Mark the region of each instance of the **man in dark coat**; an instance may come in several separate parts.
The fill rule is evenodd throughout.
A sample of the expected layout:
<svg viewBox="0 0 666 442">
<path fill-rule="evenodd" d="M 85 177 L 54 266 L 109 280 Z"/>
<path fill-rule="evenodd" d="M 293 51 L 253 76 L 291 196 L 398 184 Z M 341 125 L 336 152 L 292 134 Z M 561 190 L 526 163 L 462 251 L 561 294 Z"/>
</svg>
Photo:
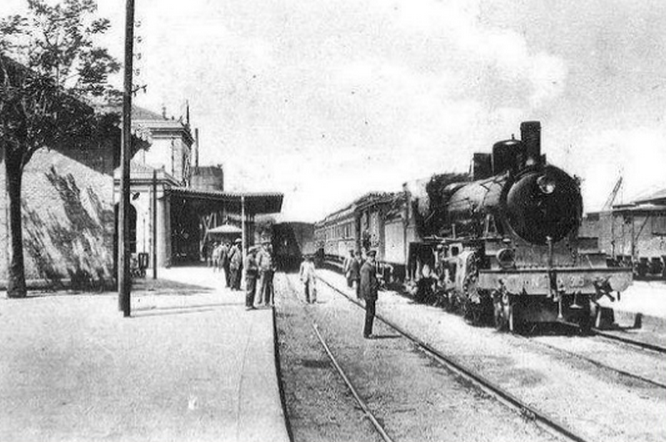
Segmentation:
<svg viewBox="0 0 666 442">
<path fill-rule="evenodd" d="M 230 251 L 230 244 L 224 243 L 221 249 L 220 254 L 220 263 L 222 268 L 224 272 L 225 283 L 226 287 L 230 287 L 230 283 L 231 279 L 230 274 L 229 259 L 228 255 Z"/>
<path fill-rule="evenodd" d="M 235 243 L 232 247 L 228 255 L 230 268 L 231 278 L 231 286 L 232 290 L 240 290 L 240 286 L 242 271 L 242 252 L 240 248 L 240 244 L 242 243 L 242 239 L 236 239 Z"/>
<path fill-rule="evenodd" d="M 366 311 L 364 328 L 363 333 L 364 338 L 369 339 L 373 339 L 372 331 L 375 313 L 375 306 L 378 295 L 378 286 L 379 286 L 376 274 L 376 265 L 375 261 L 376 255 L 376 251 L 369 251 L 367 255 L 367 259 L 361 267 L 360 274 L 360 288 L 361 296 L 365 301 L 365 305 Z"/>
<path fill-rule="evenodd" d="M 257 247 L 252 246 L 248 251 L 244 265 L 246 272 L 246 310 L 250 310 L 255 309 L 254 304 L 259 269 L 257 263 L 256 259 Z"/>
</svg>

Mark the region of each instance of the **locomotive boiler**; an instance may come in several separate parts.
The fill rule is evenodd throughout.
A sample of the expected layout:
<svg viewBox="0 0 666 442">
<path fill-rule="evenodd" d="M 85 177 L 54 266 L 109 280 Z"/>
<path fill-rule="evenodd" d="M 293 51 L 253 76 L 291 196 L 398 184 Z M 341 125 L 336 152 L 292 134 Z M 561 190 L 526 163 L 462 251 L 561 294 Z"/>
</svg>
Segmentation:
<svg viewBox="0 0 666 442">
<path fill-rule="evenodd" d="M 512 139 L 495 143 L 491 153 L 474 154 L 469 180 L 456 181 L 449 175 L 435 177 L 419 188 L 412 188 L 409 195 L 421 247 L 412 247 L 409 266 L 417 271 L 417 278 L 424 276 L 439 280 L 449 305 L 459 305 L 470 320 L 479 321 L 486 315 L 492 317 L 497 328 L 515 330 L 528 323 L 558 321 L 575 322 L 583 329 L 588 329 L 594 316 L 591 307 L 599 297 L 625 290 L 631 282 L 630 269 L 607 266 L 605 255 L 597 250 L 596 238 L 583 238 L 578 236 L 583 210 L 579 180 L 547 162 L 541 151 L 540 122 L 522 122 L 520 140 Z"/>
</svg>

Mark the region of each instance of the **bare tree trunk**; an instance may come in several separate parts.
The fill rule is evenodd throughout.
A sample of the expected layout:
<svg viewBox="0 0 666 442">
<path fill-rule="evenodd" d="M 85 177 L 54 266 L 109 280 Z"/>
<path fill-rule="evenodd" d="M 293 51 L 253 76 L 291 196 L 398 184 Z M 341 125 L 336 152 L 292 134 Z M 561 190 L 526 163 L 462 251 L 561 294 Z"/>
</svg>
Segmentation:
<svg viewBox="0 0 666 442">
<path fill-rule="evenodd" d="M 9 232 L 11 240 L 10 254 L 11 254 L 8 276 L 7 296 L 11 298 L 23 298 L 27 296 L 25 277 L 23 245 L 21 204 L 21 193 L 22 171 L 21 162 L 13 160 L 8 152 L 5 159 L 6 169 L 6 180 L 7 191 L 9 198 L 9 209 L 10 227 Z"/>
</svg>

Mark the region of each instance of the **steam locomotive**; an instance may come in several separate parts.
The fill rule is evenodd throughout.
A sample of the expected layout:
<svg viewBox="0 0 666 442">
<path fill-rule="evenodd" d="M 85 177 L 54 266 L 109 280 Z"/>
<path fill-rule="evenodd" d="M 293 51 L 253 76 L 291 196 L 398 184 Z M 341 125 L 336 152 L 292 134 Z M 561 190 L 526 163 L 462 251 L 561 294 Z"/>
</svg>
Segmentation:
<svg viewBox="0 0 666 442">
<path fill-rule="evenodd" d="M 631 269 L 609 266 L 605 255 L 598 250 L 597 238 L 585 238 L 578 235 L 583 209 L 579 180 L 547 162 L 541 151 L 540 122 L 522 122 L 520 140 L 512 139 L 495 143 L 491 153 L 474 153 L 469 178 L 450 174 L 435 176 L 429 180 L 405 184 L 403 191 L 388 203 L 385 196 L 372 214 L 380 221 L 378 234 L 368 233 L 363 211 L 351 218 L 357 248 L 379 247 L 380 256 L 396 255 L 390 250 L 404 248 L 404 262 L 382 260 L 388 275 L 399 275 L 418 286 L 417 291 L 434 291 L 446 306 L 459 308 L 470 321 L 476 323 L 491 317 L 497 329 L 516 331 L 529 323 L 562 321 L 577 323 L 584 331 L 591 326 L 593 319 L 592 304 L 601 297 L 625 290 L 632 282 Z M 330 251 L 330 232 L 338 231 L 325 221 L 315 225 L 315 234 Z M 400 243 L 400 234 L 395 227 L 402 225 L 404 240 Z M 353 203 L 346 212 L 354 212 Z M 318 236 L 322 228 L 327 230 Z"/>
<path fill-rule="evenodd" d="M 596 238 L 584 238 L 577 236 L 583 209 L 579 181 L 562 170 L 547 163 L 541 152 L 540 122 L 523 122 L 521 126 L 521 140 L 512 139 L 495 143 L 491 154 L 474 154 L 471 182 L 453 183 L 434 188 L 431 180 L 429 190 L 411 196 L 416 212 L 416 225 L 424 241 L 438 245 L 436 262 L 430 261 L 438 270 L 438 278 L 446 271 L 453 273 L 449 301 L 460 304 L 467 317 L 476 322 L 492 306 L 494 323 L 498 329 L 516 330 L 527 322 L 573 321 L 586 330 L 591 324 L 591 303 L 601 297 L 625 290 L 631 282 L 631 269 L 608 266 L 605 254 L 599 252 Z"/>
</svg>

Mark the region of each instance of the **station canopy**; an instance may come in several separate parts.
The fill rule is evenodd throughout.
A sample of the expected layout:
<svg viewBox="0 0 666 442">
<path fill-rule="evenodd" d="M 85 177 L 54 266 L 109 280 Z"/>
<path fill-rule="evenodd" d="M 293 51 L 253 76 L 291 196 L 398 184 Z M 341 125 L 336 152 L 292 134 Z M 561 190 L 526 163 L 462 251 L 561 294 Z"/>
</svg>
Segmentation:
<svg viewBox="0 0 666 442">
<path fill-rule="evenodd" d="M 279 193 L 245 193 L 204 190 L 180 187 L 175 187 L 165 190 L 172 197 L 187 201 L 194 210 L 199 213 L 208 213 L 216 211 L 225 210 L 229 212 L 241 213 L 242 201 L 244 198 L 245 210 L 248 215 L 267 214 L 279 213 L 281 211 L 283 199 L 283 194 Z"/>
<path fill-rule="evenodd" d="M 242 233 L 242 229 L 233 225 L 228 224 L 224 224 L 208 230 L 207 231 L 208 233 L 215 234 L 228 234 L 226 235 L 240 234 Z"/>
<path fill-rule="evenodd" d="M 637 198 L 633 203 L 640 204 L 649 203 L 657 205 L 666 205 L 666 188 L 656 192 L 645 197 L 641 198 Z"/>
</svg>

